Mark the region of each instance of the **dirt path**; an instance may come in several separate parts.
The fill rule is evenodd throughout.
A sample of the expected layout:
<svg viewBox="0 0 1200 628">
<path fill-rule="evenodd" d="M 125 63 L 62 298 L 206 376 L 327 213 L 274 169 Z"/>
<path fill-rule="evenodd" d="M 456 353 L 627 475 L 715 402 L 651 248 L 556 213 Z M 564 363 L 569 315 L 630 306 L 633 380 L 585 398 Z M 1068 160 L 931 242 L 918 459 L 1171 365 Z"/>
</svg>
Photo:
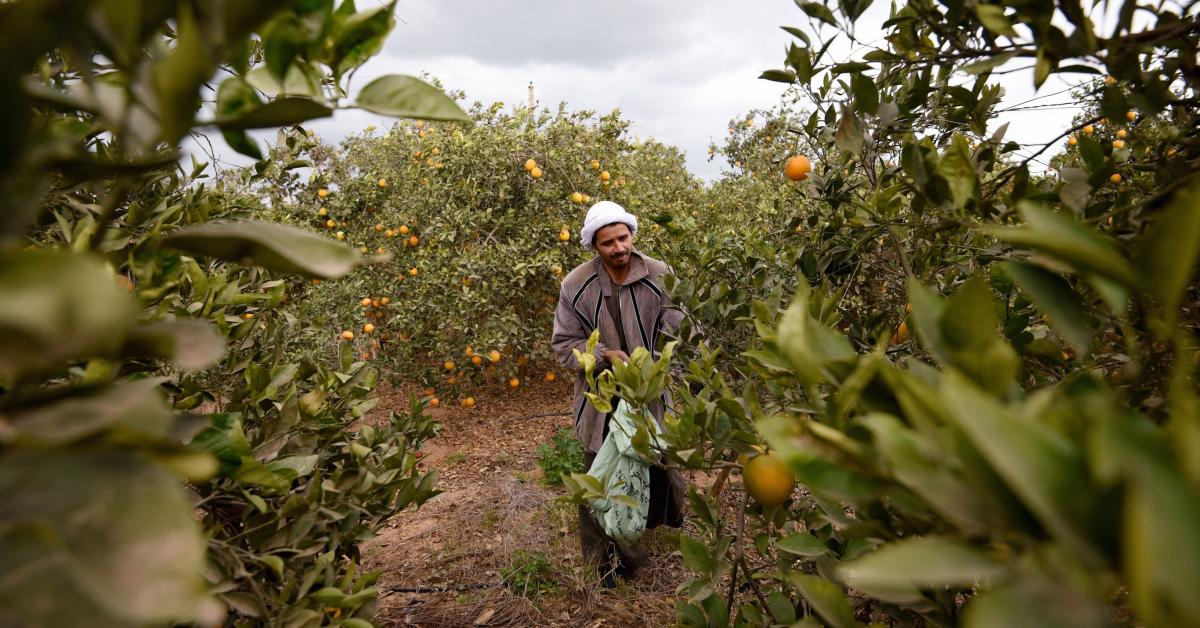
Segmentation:
<svg viewBox="0 0 1200 628">
<path fill-rule="evenodd" d="M 569 416 L 527 417 L 569 410 L 569 383 L 538 383 L 516 391 L 498 390 L 484 392 L 476 409 L 439 408 L 432 411 L 443 427 L 439 436 L 426 444 L 424 464 L 440 472 L 437 487 L 444 491 L 417 510 L 399 514 L 378 538 L 364 545 L 364 567 L 383 570 L 377 623 L 386 626 L 658 626 L 675 624 L 675 587 L 688 577 L 677 551 L 677 531 L 665 527 L 649 531 L 641 541 L 653 557 L 633 581 L 608 590 L 598 587 L 593 571 L 582 563 L 576 534 L 577 516 L 575 506 L 555 501 L 563 489 L 547 487 L 541 480 L 537 449 L 560 428 L 571 425 Z M 408 405 L 403 393 L 381 390 L 381 411 Z"/>
</svg>

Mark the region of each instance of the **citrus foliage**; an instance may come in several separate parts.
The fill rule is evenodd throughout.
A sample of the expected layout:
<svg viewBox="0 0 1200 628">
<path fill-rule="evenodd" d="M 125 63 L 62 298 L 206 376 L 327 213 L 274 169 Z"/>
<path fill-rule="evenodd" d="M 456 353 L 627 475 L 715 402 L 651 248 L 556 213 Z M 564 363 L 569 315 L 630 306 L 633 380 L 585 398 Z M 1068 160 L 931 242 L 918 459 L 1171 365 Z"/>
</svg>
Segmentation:
<svg viewBox="0 0 1200 628">
<path fill-rule="evenodd" d="M 791 243 L 768 231 L 740 247 L 768 255 L 725 256 L 726 276 L 670 258 L 682 278 L 672 289 L 700 337 L 746 339 L 747 350 L 723 373 L 715 369 L 721 358 L 702 346 L 686 367 L 688 388 L 673 389 L 681 412 L 666 424 L 664 440 L 676 465 L 725 471 L 766 444 L 786 463 L 803 489 L 779 507 L 746 500 L 732 521 L 706 495 L 692 494 L 692 510 L 703 534 L 681 540 L 680 552 L 697 577 L 681 586 L 680 621 L 686 625 L 787 625 L 799 619 L 839 627 L 880 620 L 941 625 L 1104 625 L 1123 617 L 1154 626 L 1194 625 L 1199 609 L 1189 591 L 1200 579 L 1195 560 L 1200 532 L 1200 419 L 1196 383 L 1200 186 L 1196 172 L 1196 17 L 1176 4 L 1157 7 L 1147 22 L 1133 22 L 1134 4 L 1128 2 L 1104 37 L 1080 4 L 1000 5 L 911 2 L 893 7 L 880 47 L 853 59 L 828 59 L 830 38 L 853 38 L 853 25 L 870 3 L 800 3 L 811 24 L 788 53 L 786 69 L 769 71 L 763 77 L 795 85 L 797 103 L 783 112 L 815 166 L 807 178 L 747 213 L 786 212 L 800 231 Z M 1052 73 L 1095 72 L 1078 124 L 1052 143 L 1075 137 L 1050 175 L 1029 167 L 1045 150 L 1018 145 L 990 126 L 1001 96 L 995 71 L 1020 58 L 1034 62 L 1025 77 L 1040 85 Z M 754 190 L 780 186 L 788 151 L 745 146 L 755 125 L 733 129 L 728 148 Z M 591 382 L 601 400 L 615 387 L 653 397 L 663 385 L 646 363 Z M 719 302 L 697 309 L 693 284 L 713 295 L 749 287 L 740 337 L 732 334 Z M 576 478 L 577 495 L 594 491 L 585 478 Z M 776 165 L 773 173 L 753 165 L 756 158 Z M 734 282 L 774 267 L 770 276 Z"/>
<path fill-rule="evenodd" d="M 206 165 L 179 166 L 179 142 L 196 128 L 216 127 L 235 150 L 257 157 L 261 150 L 245 130 L 296 124 L 344 106 L 344 77 L 379 49 L 393 22 L 390 5 L 357 11 L 353 3 L 66 2 L 28 1 L 0 5 L 7 61 L 2 72 L 5 142 L 0 168 L 6 219 L 0 233 L 0 325 L 6 338 L 0 356 L 0 564 L 8 575 L 0 585 L 0 624 L 121 626 L 191 622 L 308 626 L 331 620 L 362 627 L 373 614 L 375 575 L 357 573 L 357 545 L 397 510 L 431 497 L 433 476 L 417 471 L 412 450 L 435 430 L 419 403 L 380 426 L 354 424 L 369 410 L 377 370 L 345 353 L 289 361 L 319 330 L 294 313 L 307 285 L 296 278 L 334 278 L 367 261 L 349 248 L 291 227 L 245 220 L 245 202 L 201 185 Z M 458 107 L 437 89 L 410 77 L 385 77 L 361 90 L 357 105 L 375 111 L 440 119 L 465 119 Z M 216 85 L 214 110 L 199 108 L 211 82 Z"/>
<path fill-rule="evenodd" d="M 420 381 L 442 400 L 464 400 L 484 380 L 518 386 L 529 377 L 543 378 L 551 361 L 548 344 L 561 277 L 586 258 L 577 236 L 588 207 L 602 199 L 616 201 L 645 217 L 682 220 L 701 197 L 699 183 L 686 172 L 680 152 L 656 142 L 634 140 L 618 112 L 598 117 L 589 112 L 503 111 L 501 105 L 477 105 L 468 112 L 472 125 L 419 122 L 397 124 L 381 135 L 369 130 L 333 148 L 306 137 L 286 137 L 275 170 L 252 182 L 248 189 L 271 197 L 257 212 L 350 243 L 364 256 L 390 256 L 389 260 L 362 268 L 343 282 L 315 286 L 303 309 L 308 315 L 337 329 L 317 345 L 323 347 L 337 344 L 342 330 L 353 332 L 356 353 L 380 360 L 396 378 Z M 657 254 L 666 232 L 654 222 L 643 220 L 638 245 Z M 289 163 L 312 165 L 312 175 L 303 181 Z M 231 190 L 247 183 L 230 181 Z M 249 170 L 237 176 L 254 178 Z"/>
</svg>

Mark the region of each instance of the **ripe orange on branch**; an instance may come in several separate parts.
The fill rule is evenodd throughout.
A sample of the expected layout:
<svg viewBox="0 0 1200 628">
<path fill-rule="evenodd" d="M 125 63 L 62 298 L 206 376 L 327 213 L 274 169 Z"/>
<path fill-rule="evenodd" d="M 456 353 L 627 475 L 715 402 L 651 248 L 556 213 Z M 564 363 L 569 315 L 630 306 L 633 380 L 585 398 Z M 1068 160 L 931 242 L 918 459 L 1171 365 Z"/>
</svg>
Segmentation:
<svg viewBox="0 0 1200 628">
<path fill-rule="evenodd" d="M 791 181 L 798 181 L 806 179 L 809 172 L 811 172 L 811 164 L 808 158 L 802 155 L 797 155 L 789 158 L 785 165 L 785 174 Z"/>
<path fill-rule="evenodd" d="M 748 461 L 743 468 L 743 481 L 747 491 L 760 505 L 768 507 L 781 505 L 789 499 L 795 486 L 795 478 L 792 471 L 783 460 L 770 453 L 756 456 Z"/>
</svg>

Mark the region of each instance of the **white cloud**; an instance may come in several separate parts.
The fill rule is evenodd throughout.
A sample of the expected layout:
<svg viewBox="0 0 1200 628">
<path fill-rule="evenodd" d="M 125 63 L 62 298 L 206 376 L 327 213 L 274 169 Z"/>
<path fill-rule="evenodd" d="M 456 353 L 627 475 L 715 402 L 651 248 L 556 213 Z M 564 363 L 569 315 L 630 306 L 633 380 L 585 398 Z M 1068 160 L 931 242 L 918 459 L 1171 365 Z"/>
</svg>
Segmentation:
<svg viewBox="0 0 1200 628">
<path fill-rule="evenodd" d="M 457 1 L 447 0 L 403 0 L 396 9 L 399 21 L 381 54 L 367 63 L 355 76 L 353 89 L 382 74 L 429 72 L 452 90 L 464 90 L 468 101 L 525 103 L 528 85 L 532 80 L 540 106 L 555 109 L 561 100 L 573 109 L 590 109 L 605 113 L 618 107 L 631 122 L 632 133 L 674 145 L 685 152 L 690 170 L 710 182 L 720 176 L 721 164 L 707 162 L 706 149 L 710 140 L 722 141 L 729 120 L 754 108 L 769 108 L 777 104 L 785 86 L 756 78 L 762 70 L 782 66 L 786 47 L 793 39 L 778 26 L 807 24 L 802 12 L 790 0 L 759 0 L 743 3 L 684 0 L 537 3 L 524 0 Z M 1066 129 L 1072 110 L 1040 110 L 1005 114 L 994 126 L 1010 120 L 1009 138 L 1022 142 L 1044 142 Z M 326 140 L 336 142 L 370 124 L 387 126 L 390 120 L 359 111 L 339 111 L 333 118 L 308 124 Z M 858 40 L 876 43 L 889 6 L 877 1 L 859 22 Z M 1020 102 L 1035 96 L 1027 72 L 1002 78 L 1007 92 L 1006 103 Z M 1061 79 L 1053 79 L 1039 91 L 1043 94 L 1063 88 Z M 835 51 L 834 58 L 845 57 L 849 47 Z M 232 152 L 220 145 L 223 160 Z M 1062 96 L 1041 102 L 1064 101 Z"/>
</svg>

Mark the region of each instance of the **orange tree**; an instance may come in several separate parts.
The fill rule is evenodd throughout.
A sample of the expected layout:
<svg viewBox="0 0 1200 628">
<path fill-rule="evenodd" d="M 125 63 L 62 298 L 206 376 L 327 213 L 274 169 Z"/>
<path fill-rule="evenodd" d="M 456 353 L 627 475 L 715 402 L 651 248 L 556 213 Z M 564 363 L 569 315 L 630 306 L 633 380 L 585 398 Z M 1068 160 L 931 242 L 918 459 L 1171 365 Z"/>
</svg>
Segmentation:
<svg viewBox="0 0 1200 628">
<path fill-rule="evenodd" d="M 159 625 L 178 622 L 241 625 L 370 625 L 378 575 L 358 572 L 358 547 L 394 512 L 431 496 L 433 476 L 418 469 L 413 451 L 435 430 L 419 403 L 375 425 L 356 424 L 374 403 L 367 397 L 379 373 L 347 351 L 289 359 L 325 332 L 296 313 L 312 278 L 334 278 L 367 261 L 347 247 L 284 225 L 245 221 L 255 200 L 205 185 L 207 166 L 180 164 L 180 140 L 194 131 L 215 127 L 232 147 L 257 159 L 261 150 L 245 130 L 295 124 L 342 108 L 346 76 L 378 50 L 393 24 L 391 4 L 357 11 L 353 2 L 246 3 L 24 1 L 0 5 L 6 63 L 1 71 L 6 140 L 0 160 L 0 186 L 6 210 L 0 236 L 0 437 L 0 565 L 9 576 L 0 583 L 0 623 L 8 625 Z M 354 104 L 383 114 L 463 120 L 464 115 L 441 91 L 412 77 L 387 76 L 362 88 Z M 200 110 L 201 99 L 215 95 L 215 108 Z"/>
<path fill-rule="evenodd" d="M 686 625 L 778 625 L 803 619 L 840 627 L 880 619 L 917 624 L 1089 626 L 1128 621 L 1155 626 L 1196 625 L 1200 524 L 1200 421 L 1195 372 L 1200 308 L 1194 274 L 1200 254 L 1200 178 L 1197 174 L 1197 23 L 1193 7 L 1167 3 L 1152 8 L 1126 3 L 1102 33 L 1080 3 L 931 3 L 918 0 L 893 6 L 880 42 L 855 59 L 828 59 L 831 37 L 857 43 L 854 27 L 869 2 L 801 3 L 811 28 L 798 30 L 784 69 L 768 71 L 763 78 L 790 83 L 815 114 L 795 128 L 821 155 L 810 179 L 811 203 L 796 202 L 796 214 L 825 228 L 807 247 L 848 246 L 840 255 L 868 272 L 841 285 L 870 284 L 857 301 L 801 281 L 788 308 L 767 297 L 751 304 L 754 342 L 737 372 L 746 385 L 716 370 L 711 346 L 688 364 L 686 381 L 700 392 L 678 389 L 679 413 L 665 424 L 668 457 L 679 466 L 737 471 L 736 454 L 755 455 L 764 445 L 784 461 L 804 489 L 782 504 L 743 501 L 732 519 L 699 492 L 691 496 L 699 538 L 681 538 L 681 553 L 697 577 L 681 585 L 680 622 Z M 1046 146 L 1020 146 L 990 124 L 999 108 L 999 72 L 1043 84 L 1050 75 L 1093 74 L 1077 123 Z M 1115 119 L 1165 131 L 1145 134 L 1146 152 L 1089 137 L 1101 117 L 1115 137 Z M 652 396 L 666 382 L 649 367 L 595 382 Z M 1074 135 L 1077 147 L 1059 159 L 1063 175 L 1042 176 L 1029 164 Z M 871 311 L 885 312 L 891 320 L 872 325 Z M 786 286 L 789 275 L 767 280 Z"/>
<path fill-rule="evenodd" d="M 656 142 L 635 140 L 617 111 L 601 117 L 585 111 L 504 111 L 502 104 L 477 105 L 467 113 L 471 124 L 414 122 L 395 125 L 380 135 L 371 129 L 332 148 L 305 137 L 288 137 L 293 156 L 276 160 L 277 172 L 251 188 L 275 195 L 260 211 L 350 244 L 366 256 L 389 256 L 389 260 L 362 268 L 345 281 L 316 287 L 304 307 L 312 318 L 354 334 L 353 342 L 361 354 L 380 357 L 396 377 L 431 388 L 438 397 L 466 400 L 475 386 L 486 380 L 518 386 L 528 377 L 543 378 L 550 368 L 548 341 L 561 277 L 587 257 L 577 238 L 587 208 L 601 200 L 614 200 L 642 218 L 639 246 L 656 255 L 664 232 L 650 217 L 683 216 L 701 201 L 701 186 L 686 170 L 680 152 Z M 312 165 L 310 178 L 303 180 L 287 164 Z"/>
</svg>

